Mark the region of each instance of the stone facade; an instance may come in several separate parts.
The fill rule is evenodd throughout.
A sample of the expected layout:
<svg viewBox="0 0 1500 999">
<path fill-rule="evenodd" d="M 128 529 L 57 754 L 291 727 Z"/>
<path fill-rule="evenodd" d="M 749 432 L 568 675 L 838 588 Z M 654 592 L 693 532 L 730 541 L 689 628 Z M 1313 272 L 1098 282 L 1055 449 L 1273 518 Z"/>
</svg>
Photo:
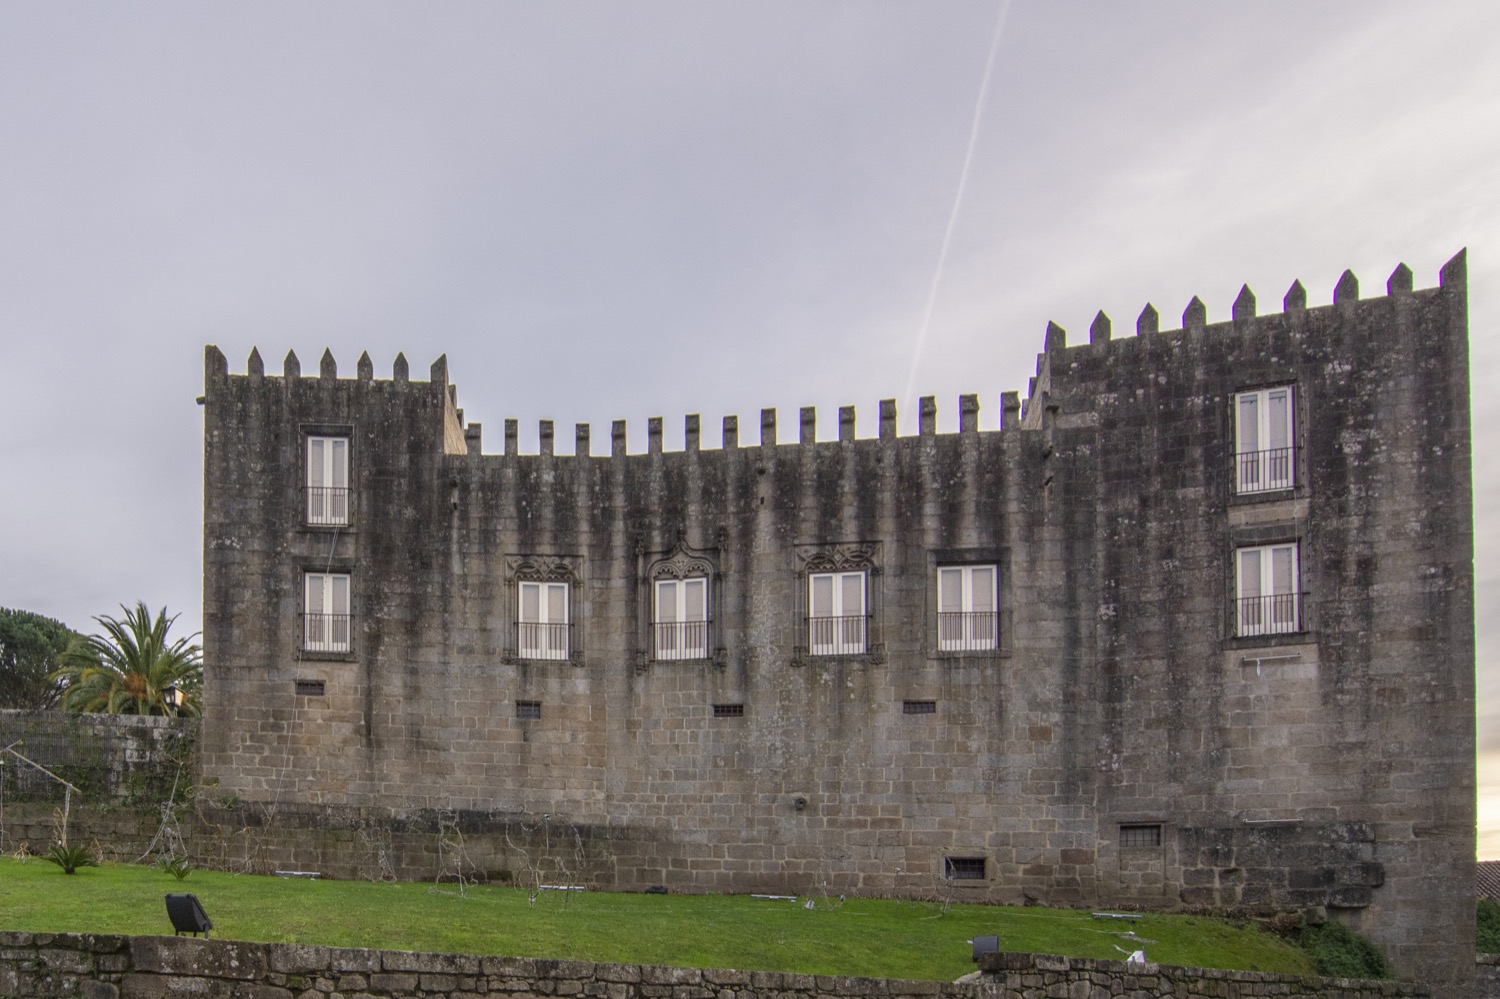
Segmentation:
<svg viewBox="0 0 1500 999">
<path fill-rule="evenodd" d="M 1473 983 L 1474 671 L 1466 279 L 1461 253 L 1431 289 L 1416 290 L 1405 266 L 1371 299 L 1346 272 L 1327 307 L 1308 308 L 1300 283 L 1266 316 L 1245 288 L 1225 323 L 1208 324 L 1196 298 L 1171 332 L 1148 305 L 1133 337 L 1114 338 L 1102 312 L 1082 345 L 1050 326 L 1026 400 L 1004 394 L 998 430 L 979 430 L 977 396 L 961 398 L 957 433 L 936 434 L 936 404 L 923 399 L 917 436 L 897 436 L 894 402 L 881 403 L 878 437 L 856 440 L 852 407 L 820 441 L 814 411 L 801 411 L 796 443 L 779 443 L 776 411 L 763 411 L 758 443 L 742 445 L 736 418 L 725 418 L 721 447 L 705 447 L 698 417 L 686 417 L 684 451 L 664 451 L 660 420 L 651 420 L 644 453 L 631 453 L 620 421 L 603 456 L 579 424 L 573 454 L 557 453 L 553 424 L 542 422 L 539 454 L 519 454 L 515 421 L 506 421 L 502 453 L 484 454 L 479 424 L 465 425 L 443 358 L 418 382 L 399 356 L 391 380 L 377 380 L 367 356 L 342 380 L 329 353 L 308 377 L 291 353 L 279 378 L 253 353 L 242 376 L 209 346 L 205 390 L 204 778 L 241 803 L 309 810 L 355 823 L 449 821 L 495 866 L 543 865 L 609 888 L 785 892 L 830 891 L 1063 904 L 1270 910 L 1323 906 L 1381 944 L 1402 974 L 1464 994 Z M 281 865 L 302 866 L 294 836 Z"/>
<path fill-rule="evenodd" d="M 711 969 L 690 969 L 554 960 L 422 953 L 245 942 L 185 937 L 134 937 L 0 932 L 0 994 L 11 999 L 174 999 L 178 997 L 280 999 L 448 999 L 455 996 L 571 996 L 622 999 L 840 999 L 853 996 L 880 996 L 889 999 L 1142 999 L 1219 999 L 1228 995 L 1246 999 L 1425 999 L 1433 993 L 1410 985 L 1144 965 L 1021 954 L 991 954 L 982 958 L 982 972 L 958 984 Z"/>
</svg>

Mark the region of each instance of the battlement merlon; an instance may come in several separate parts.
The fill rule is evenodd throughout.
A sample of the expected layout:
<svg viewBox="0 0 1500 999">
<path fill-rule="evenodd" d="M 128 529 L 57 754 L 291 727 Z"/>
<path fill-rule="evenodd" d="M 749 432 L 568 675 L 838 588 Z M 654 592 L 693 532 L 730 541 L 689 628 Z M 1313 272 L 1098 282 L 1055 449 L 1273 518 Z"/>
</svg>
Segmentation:
<svg viewBox="0 0 1500 999">
<path fill-rule="evenodd" d="M 1037 356 L 1036 373 L 1030 380 L 1021 412 L 1021 425 L 1029 430 L 1046 427 L 1048 414 L 1057 415 L 1060 408 L 1053 391 L 1053 370 L 1061 366 L 1065 358 L 1097 350 L 1120 349 L 1148 349 L 1151 337 L 1247 334 L 1257 321 L 1276 319 L 1273 313 L 1264 317 L 1257 315 L 1257 301 L 1248 284 L 1244 284 L 1232 305 L 1230 321 L 1208 324 L 1205 303 L 1194 295 L 1184 310 L 1179 329 L 1161 331 L 1159 311 L 1148 301 L 1137 320 L 1135 337 L 1113 340 L 1110 318 L 1100 309 L 1090 326 L 1088 343 L 1068 347 L 1066 330 L 1054 322 L 1047 323 L 1042 350 Z M 1358 277 L 1347 268 L 1336 283 L 1331 305 L 1307 309 L 1307 292 L 1299 280 L 1294 280 L 1283 299 L 1282 321 L 1307 322 L 1308 315 L 1331 314 L 1332 310 L 1375 306 L 1393 299 L 1416 297 L 1443 296 L 1461 312 L 1452 328 L 1467 331 L 1467 292 L 1466 249 L 1462 249 L 1439 269 L 1439 287 L 1419 290 L 1413 288 L 1413 273 L 1405 263 L 1398 264 L 1387 280 L 1385 297 L 1360 299 Z"/>
</svg>

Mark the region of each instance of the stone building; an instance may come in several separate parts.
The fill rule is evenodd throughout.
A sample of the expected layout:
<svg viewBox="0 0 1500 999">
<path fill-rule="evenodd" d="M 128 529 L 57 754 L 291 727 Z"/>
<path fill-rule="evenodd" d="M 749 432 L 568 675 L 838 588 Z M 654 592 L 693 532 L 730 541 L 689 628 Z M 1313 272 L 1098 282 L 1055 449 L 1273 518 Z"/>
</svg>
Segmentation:
<svg viewBox="0 0 1500 999">
<path fill-rule="evenodd" d="M 479 424 L 465 424 L 442 357 L 416 382 L 399 356 L 391 380 L 376 379 L 368 355 L 342 380 L 330 354 L 306 377 L 291 353 L 279 378 L 253 352 L 243 376 L 206 349 L 204 776 L 225 795 L 279 809 L 268 828 L 282 864 L 339 869 L 329 830 L 343 821 L 407 833 L 442 815 L 477 871 L 537 867 L 618 889 L 860 893 L 1057 904 L 1268 910 L 1322 906 L 1382 944 L 1403 974 L 1464 991 L 1473 978 L 1474 805 L 1473 586 L 1465 260 L 1460 253 L 1425 291 L 1400 266 L 1382 296 L 1363 299 L 1347 271 L 1328 306 L 1309 308 L 1299 283 L 1265 316 L 1246 287 L 1227 322 L 1209 324 L 1196 297 L 1171 332 L 1148 305 L 1131 337 L 1114 338 L 1102 312 L 1077 346 L 1052 325 L 1026 399 L 1003 394 L 998 430 L 979 430 L 977 396 L 960 398 L 957 433 L 937 433 L 934 400 L 922 399 L 918 436 L 897 436 L 894 402 L 881 403 L 877 438 L 856 439 L 852 407 L 819 440 L 811 408 L 788 436 L 768 409 L 751 444 L 730 416 L 715 447 L 688 415 L 684 451 L 664 450 L 660 419 L 634 452 L 619 421 L 602 455 L 579 424 L 572 454 L 556 453 L 552 423 L 541 423 L 539 454 L 519 454 L 515 421 L 506 421 L 502 450 L 484 454 Z"/>
</svg>

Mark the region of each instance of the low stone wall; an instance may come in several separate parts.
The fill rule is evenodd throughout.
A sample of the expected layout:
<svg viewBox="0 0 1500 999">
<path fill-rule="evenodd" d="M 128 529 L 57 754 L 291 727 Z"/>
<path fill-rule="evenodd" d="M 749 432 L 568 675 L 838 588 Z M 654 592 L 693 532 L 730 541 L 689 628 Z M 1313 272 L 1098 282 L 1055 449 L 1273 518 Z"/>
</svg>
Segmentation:
<svg viewBox="0 0 1500 999">
<path fill-rule="evenodd" d="M 1500 954 L 1479 954 L 1476 958 L 1476 999 L 1500 999 Z"/>
<path fill-rule="evenodd" d="M 613 999 L 822 999 L 875 995 L 890 999 L 1201 999 L 1277 997 L 1281 999 L 1430 999 L 1430 992 L 1406 984 L 1306 978 L 1016 954 L 986 955 L 978 974 L 956 984 L 728 970 L 685 969 L 553 960 L 414 953 L 170 937 L 137 937 L 0 932 L 0 996 L 16 999 L 338 999 L 445 999 L 456 996 L 586 996 Z"/>
</svg>

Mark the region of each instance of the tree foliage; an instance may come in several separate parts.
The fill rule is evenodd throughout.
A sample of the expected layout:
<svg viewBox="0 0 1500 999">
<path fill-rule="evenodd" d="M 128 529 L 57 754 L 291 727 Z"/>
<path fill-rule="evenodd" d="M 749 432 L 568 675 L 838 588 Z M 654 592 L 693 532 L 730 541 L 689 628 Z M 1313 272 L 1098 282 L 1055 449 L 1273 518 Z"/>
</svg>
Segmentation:
<svg viewBox="0 0 1500 999">
<path fill-rule="evenodd" d="M 0 708 L 19 709 L 43 709 L 53 707 L 59 699 L 61 687 L 52 675 L 60 667 L 62 654 L 79 636 L 60 622 L 28 611 L 0 608 Z"/>
<path fill-rule="evenodd" d="M 153 617 L 142 601 L 133 608 L 122 607 L 122 618 L 103 616 L 94 618 L 105 632 L 76 641 L 62 656 L 62 666 L 53 676 L 63 684 L 60 702 L 64 708 L 77 712 L 102 712 L 114 714 L 199 714 L 202 677 L 201 649 L 188 638 L 169 639 L 168 633 L 177 616 L 167 617 L 165 607 Z M 181 709 L 169 705 L 167 691 L 174 687 L 188 697 Z"/>
</svg>

